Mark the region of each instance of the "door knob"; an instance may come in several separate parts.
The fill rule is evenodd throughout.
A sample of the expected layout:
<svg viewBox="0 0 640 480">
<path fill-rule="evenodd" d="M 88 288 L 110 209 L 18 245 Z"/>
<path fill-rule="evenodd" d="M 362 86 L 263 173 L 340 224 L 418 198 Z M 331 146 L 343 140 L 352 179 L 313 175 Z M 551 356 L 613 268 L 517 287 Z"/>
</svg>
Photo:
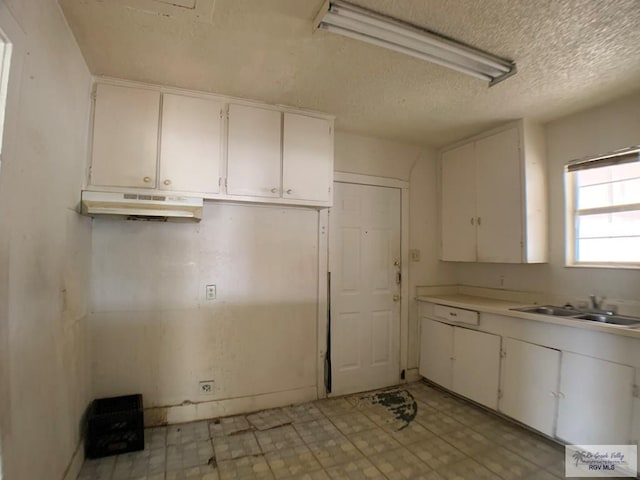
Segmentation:
<svg viewBox="0 0 640 480">
<path fill-rule="evenodd" d="M 146 183 L 150 183 L 151 181 L 151 177 L 147 177 L 149 176 L 145 177 L 144 176 L 143 181 Z"/>
<path fill-rule="evenodd" d="M 165 179 L 163 183 L 168 186 L 169 185 L 171 185 L 171 181 L 169 179 Z"/>
<path fill-rule="evenodd" d="M 394 302 L 398 302 L 400 299 L 401 298 L 400 295 L 393 295 L 393 300 Z"/>
</svg>

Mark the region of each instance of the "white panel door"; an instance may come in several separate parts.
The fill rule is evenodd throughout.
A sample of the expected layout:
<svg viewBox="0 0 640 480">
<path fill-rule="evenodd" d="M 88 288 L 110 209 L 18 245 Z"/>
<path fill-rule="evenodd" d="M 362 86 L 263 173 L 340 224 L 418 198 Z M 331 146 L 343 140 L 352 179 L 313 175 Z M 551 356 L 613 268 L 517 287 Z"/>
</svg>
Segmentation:
<svg viewBox="0 0 640 480">
<path fill-rule="evenodd" d="M 473 142 L 441 154 L 441 259 L 452 261 L 476 261 L 476 228 L 475 224 L 476 208 L 476 197 L 474 147 Z"/>
<path fill-rule="evenodd" d="M 318 201 L 329 201 L 331 197 L 331 184 L 333 176 L 333 136 L 331 130 L 331 123 L 326 120 L 296 114 L 284 113 L 283 142 L 283 198 Z"/>
<path fill-rule="evenodd" d="M 421 322 L 421 333 L 420 354 L 419 373 L 424 377 L 446 388 L 451 389 L 452 385 L 452 376 L 453 346 L 454 337 L 453 336 L 454 327 L 437 321 L 431 320 L 427 318 L 423 318 Z"/>
<path fill-rule="evenodd" d="M 134 187 L 154 188 L 156 184 L 156 175 L 160 93 L 156 91 L 103 84 L 97 84 L 94 116 L 92 160 L 90 184 L 101 186 Z"/>
<path fill-rule="evenodd" d="M 453 384 L 452 390 L 474 401 L 493 409 L 497 410 L 498 402 L 500 355 L 501 340 L 500 336 L 463 328 L 454 327 Z"/>
<path fill-rule="evenodd" d="M 164 93 L 162 111 L 161 150 L 159 188 L 169 190 L 191 192 L 219 193 L 221 119 L 222 103 L 212 100 Z"/>
<path fill-rule="evenodd" d="M 549 436 L 553 436 L 558 402 L 556 397 L 559 387 L 561 353 L 557 350 L 505 337 L 503 345 L 506 354 L 502 364 L 502 397 L 499 402 L 501 412 Z"/>
<path fill-rule="evenodd" d="M 523 228 L 522 183 L 518 128 L 513 128 L 479 140 L 475 144 L 477 192 L 477 248 L 478 262 L 519 263 L 523 261 Z"/>
<path fill-rule="evenodd" d="M 330 231 L 329 264 L 331 275 L 331 349 L 333 394 L 348 394 L 392 385 L 399 382 L 400 286 L 396 281 L 400 266 L 400 189 L 339 183 L 335 183 L 335 205 L 330 211 Z"/>
<path fill-rule="evenodd" d="M 560 388 L 560 395 L 556 436 L 570 444 L 631 444 L 631 426 L 634 376 L 635 372 L 632 367 L 568 352 L 562 352 Z"/>
<path fill-rule="evenodd" d="M 227 193 L 231 195 L 242 195 L 268 197 L 281 197 L 281 131 L 282 115 L 280 111 L 232 104 L 229 108 L 227 168 Z"/>
</svg>

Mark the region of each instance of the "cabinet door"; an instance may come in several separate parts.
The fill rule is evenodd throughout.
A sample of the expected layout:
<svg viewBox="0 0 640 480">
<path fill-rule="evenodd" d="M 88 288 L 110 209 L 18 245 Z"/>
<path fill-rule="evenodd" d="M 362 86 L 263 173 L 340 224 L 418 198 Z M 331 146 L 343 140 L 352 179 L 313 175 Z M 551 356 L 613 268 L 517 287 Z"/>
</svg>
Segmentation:
<svg viewBox="0 0 640 480">
<path fill-rule="evenodd" d="M 475 188 L 475 172 L 474 149 L 473 142 L 443 153 L 441 159 L 441 259 L 452 261 L 476 261 L 476 237 L 475 214 L 476 199 Z"/>
<path fill-rule="evenodd" d="M 443 323 L 423 318 L 421 324 L 421 336 L 419 373 L 426 378 L 446 388 L 451 388 L 452 384 L 453 327 Z"/>
<path fill-rule="evenodd" d="M 521 162 L 519 148 L 519 130 L 515 127 L 485 138 L 478 140 L 475 145 L 477 196 L 477 252 L 479 262 L 519 263 L 523 261 L 523 219 Z"/>
<path fill-rule="evenodd" d="M 160 93 L 156 91 L 103 84 L 97 84 L 94 115 L 92 160 L 90 184 L 101 186 L 134 187 L 154 188 L 156 184 L 156 173 Z"/>
<path fill-rule="evenodd" d="M 169 190 L 191 192 L 219 193 L 220 158 L 220 117 L 223 103 L 207 99 L 168 94 L 163 94 L 160 169 L 160 177 L 159 188 Z"/>
<path fill-rule="evenodd" d="M 242 195 L 268 197 L 281 197 L 281 112 L 273 110 L 237 105 L 229 105 L 228 141 L 227 193 L 231 195 Z"/>
<path fill-rule="evenodd" d="M 454 327 L 453 382 L 452 390 L 472 400 L 495 410 L 497 410 L 499 382 L 500 350 L 501 340 L 500 336 L 463 328 Z"/>
<path fill-rule="evenodd" d="M 506 355 L 502 362 L 502 397 L 500 401 L 500 411 L 505 414 L 549 436 L 553 436 L 558 402 L 556 397 L 559 387 L 560 365 L 560 351 L 509 338 L 505 338 L 503 345 Z"/>
<path fill-rule="evenodd" d="M 331 199 L 331 190 L 333 174 L 333 138 L 330 121 L 296 114 L 284 113 L 283 145 L 283 198 L 327 202 Z"/>
<path fill-rule="evenodd" d="M 573 444 L 624 444 L 631 443 L 631 426 L 634 376 L 634 369 L 628 366 L 567 352 L 562 352 L 560 395 L 556 436 L 564 441 Z"/>
</svg>

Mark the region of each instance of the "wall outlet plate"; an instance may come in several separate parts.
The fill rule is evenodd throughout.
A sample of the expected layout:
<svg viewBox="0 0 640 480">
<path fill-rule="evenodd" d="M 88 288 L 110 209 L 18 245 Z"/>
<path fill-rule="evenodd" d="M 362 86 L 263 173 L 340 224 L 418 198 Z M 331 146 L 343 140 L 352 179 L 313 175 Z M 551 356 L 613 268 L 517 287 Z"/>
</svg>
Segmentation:
<svg viewBox="0 0 640 480">
<path fill-rule="evenodd" d="M 211 285 L 206 285 L 205 290 L 205 297 L 207 301 L 214 300 L 216 299 L 216 293 L 217 295 L 216 289 L 216 285 L 210 284 Z"/>
<path fill-rule="evenodd" d="M 419 262 L 421 259 L 421 251 L 418 249 L 411 249 L 410 251 L 410 255 L 411 261 L 415 262 Z"/>
<path fill-rule="evenodd" d="M 199 394 L 204 395 L 209 395 L 213 394 L 214 388 L 214 380 L 207 380 L 205 381 L 200 381 L 199 384 Z"/>
</svg>

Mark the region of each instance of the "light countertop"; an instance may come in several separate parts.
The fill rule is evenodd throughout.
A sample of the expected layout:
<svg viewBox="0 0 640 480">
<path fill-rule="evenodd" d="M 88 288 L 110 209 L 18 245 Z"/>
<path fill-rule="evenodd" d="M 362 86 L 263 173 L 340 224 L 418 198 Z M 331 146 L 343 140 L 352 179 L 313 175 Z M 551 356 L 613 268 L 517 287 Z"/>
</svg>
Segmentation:
<svg viewBox="0 0 640 480">
<path fill-rule="evenodd" d="M 485 289 L 474 292 L 472 288 L 446 287 L 418 287 L 418 295 L 415 299 L 421 302 L 426 302 L 487 313 L 576 328 L 587 329 L 617 335 L 640 338 L 640 328 L 632 328 L 579 319 L 515 311 L 510 309 L 534 305 L 542 305 L 551 303 L 522 292 L 513 292 L 513 296 L 506 291 L 499 291 L 500 298 L 491 298 L 492 292 Z"/>
</svg>

